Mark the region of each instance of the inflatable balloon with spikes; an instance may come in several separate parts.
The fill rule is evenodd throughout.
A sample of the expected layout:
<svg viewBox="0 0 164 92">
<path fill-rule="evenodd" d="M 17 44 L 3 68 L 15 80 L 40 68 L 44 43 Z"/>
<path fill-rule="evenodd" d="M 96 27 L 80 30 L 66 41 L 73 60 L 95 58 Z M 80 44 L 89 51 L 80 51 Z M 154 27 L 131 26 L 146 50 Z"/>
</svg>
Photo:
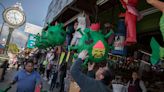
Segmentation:
<svg viewBox="0 0 164 92">
<path fill-rule="evenodd" d="M 63 24 L 58 24 L 54 26 L 49 25 L 48 28 L 46 37 L 49 44 L 50 42 L 51 46 L 56 46 L 61 45 L 65 42 L 66 36 L 66 32 L 63 27 Z"/>
<path fill-rule="evenodd" d="M 43 29 L 42 34 L 41 36 L 37 35 L 36 38 L 37 38 L 36 43 L 36 47 L 37 47 L 41 49 L 47 49 L 45 48 L 56 46 L 61 45 L 65 42 L 66 36 L 66 32 L 63 28 L 63 24 L 58 24 L 54 26 L 49 25 L 48 28 L 47 32 L 46 30 L 45 32 Z"/>
<path fill-rule="evenodd" d="M 37 34 L 35 38 L 36 38 L 36 41 L 35 46 L 41 49 L 45 49 L 50 46 L 50 42 L 49 44 L 46 37 L 46 31 L 43 30 L 42 33 L 41 37 L 40 34 Z"/>
<path fill-rule="evenodd" d="M 99 31 L 94 31 L 90 29 L 86 28 L 84 31 L 84 33 L 80 32 L 82 34 L 82 38 L 81 38 L 76 46 L 74 46 L 68 47 L 72 50 L 77 50 L 78 54 L 79 53 L 84 50 L 87 50 L 88 51 L 88 55 L 89 57 L 85 60 L 84 64 L 87 64 L 89 62 L 94 62 L 98 63 L 101 62 L 106 59 L 108 55 L 109 49 L 110 48 L 106 40 L 113 32 L 114 31 L 110 31 L 107 35 L 104 35 Z M 97 30 L 97 28 L 95 29 Z"/>
</svg>

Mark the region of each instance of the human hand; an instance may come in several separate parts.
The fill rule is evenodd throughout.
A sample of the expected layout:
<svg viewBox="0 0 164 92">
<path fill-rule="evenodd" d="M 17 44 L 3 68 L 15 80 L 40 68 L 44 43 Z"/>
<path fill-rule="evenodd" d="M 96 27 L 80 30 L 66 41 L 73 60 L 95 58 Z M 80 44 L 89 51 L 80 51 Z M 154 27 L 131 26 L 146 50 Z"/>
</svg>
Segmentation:
<svg viewBox="0 0 164 92">
<path fill-rule="evenodd" d="M 83 50 L 83 51 L 79 53 L 78 58 L 82 58 L 80 59 L 85 60 L 87 58 L 88 52 L 87 50 Z"/>
<path fill-rule="evenodd" d="M 92 65 L 89 61 L 88 66 L 88 71 L 92 71 L 94 69 L 95 63 L 92 63 Z"/>
</svg>

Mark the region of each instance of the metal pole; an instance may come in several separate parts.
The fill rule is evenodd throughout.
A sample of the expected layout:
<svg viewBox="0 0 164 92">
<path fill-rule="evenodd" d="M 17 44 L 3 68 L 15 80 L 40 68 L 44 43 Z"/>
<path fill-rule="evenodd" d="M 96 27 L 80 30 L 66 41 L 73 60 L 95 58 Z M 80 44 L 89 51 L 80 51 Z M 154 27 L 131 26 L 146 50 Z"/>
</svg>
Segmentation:
<svg viewBox="0 0 164 92">
<path fill-rule="evenodd" d="M 3 28 L 5 23 L 3 21 L 0 31 L 0 36 L 1 38 L 1 34 L 3 30 Z"/>
<path fill-rule="evenodd" d="M 5 46 L 4 53 L 5 54 L 7 55 L 7 53 L 9 46 L 10 41 L 12 34 L 12 33 L 14 30 L 14 28 L 9 28 L 9 33 L 7 39 L 7 41 Z"/>
</svg>

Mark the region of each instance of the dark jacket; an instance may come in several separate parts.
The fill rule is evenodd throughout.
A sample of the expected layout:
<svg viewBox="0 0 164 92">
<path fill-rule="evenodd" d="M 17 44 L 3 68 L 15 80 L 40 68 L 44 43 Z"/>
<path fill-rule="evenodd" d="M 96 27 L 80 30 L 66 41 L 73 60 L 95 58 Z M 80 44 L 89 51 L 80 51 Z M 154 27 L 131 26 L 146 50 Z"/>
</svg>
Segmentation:
<svg viewBox="0 0 164 92">
<path fill-rule="evenodd" d="M 71 68 L 71 74 L 73 78 L 77 83 L 81 89 L 81 92 L 111 92 L 111 91 L 108 86 L 107 86 L 100 81 L 98 80 L 96 80 L 87 76 L 88 75 L 83 74 L 81 70 L 82 70 L 82 63 L 83 63 L 81 59 L 77 59 L 76 63 L 75 61 Z"/>
</svg>

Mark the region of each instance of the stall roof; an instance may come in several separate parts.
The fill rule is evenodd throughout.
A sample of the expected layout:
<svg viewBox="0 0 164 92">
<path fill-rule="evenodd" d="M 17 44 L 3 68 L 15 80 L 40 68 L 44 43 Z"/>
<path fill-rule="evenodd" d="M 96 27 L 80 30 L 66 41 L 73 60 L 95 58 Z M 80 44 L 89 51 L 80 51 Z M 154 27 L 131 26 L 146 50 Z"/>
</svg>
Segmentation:
<svg viewBox="0 0 164 92">
<path fill-rule="evenodd" d="M 68 24 L 71 22 L 68 20 L 80 14 L 84 11 L 91 16 L 93 16 L 93 19 L 98 13 L 99 19 L 102 23 L 109 22 L 116 24 L 118 19 L 117 14 L 119 10 L 119 5 L 118 1 L 120 0 L 106 0 L 108 1 L 101 5 L 96 5 L 97 1 L 104 1 L 102 0 L 52 0 L 51 4 L 49 6 L 47 15 L 46 19 L 46 23 L 50 23 L 53 25 L 54 25 L 56 21 L 61 22 L 67 24 Z M 143 18 L 142 20 L 138 22 L 138 26 L 137 27 L 139 31 L 137 32 L 140 33 L 147 31 L 151 31 L 159 29 L 159 25 L 158 25 L 161 14 L 161 13 L 157 12 L 159 13 L 153 13 L 149 15 L 148 16 Z M 152 6 L 146 3 L 148 2 L 145 1 L 140 1 L 138 6 L 138 10 L 141 11 L 151 8 Z M 153 10 L 154 12 L 154 9 Z M 142 13 L 143 15 L 143 12 Z"/>
<path fill-rule="evenodd" d="M 97 12 L 98 13 L 99 13 L 109 9 L 116 5 L 117 5 L 116 0 L 107 0 L 107 2 L 102 5 L 96 5 L 97 0 L 52 0 L 51 4 L 49 5 L 48 12 L 46 18 L 46 23 L 49 22 L 47 23 L 52 23 L 54 21 L 65 22 L 69 19 L 78 14 L 79 14 L 79 13 L 84 11 L 90 15 L 91 15 L 95 16 Z"/>
</svg>

